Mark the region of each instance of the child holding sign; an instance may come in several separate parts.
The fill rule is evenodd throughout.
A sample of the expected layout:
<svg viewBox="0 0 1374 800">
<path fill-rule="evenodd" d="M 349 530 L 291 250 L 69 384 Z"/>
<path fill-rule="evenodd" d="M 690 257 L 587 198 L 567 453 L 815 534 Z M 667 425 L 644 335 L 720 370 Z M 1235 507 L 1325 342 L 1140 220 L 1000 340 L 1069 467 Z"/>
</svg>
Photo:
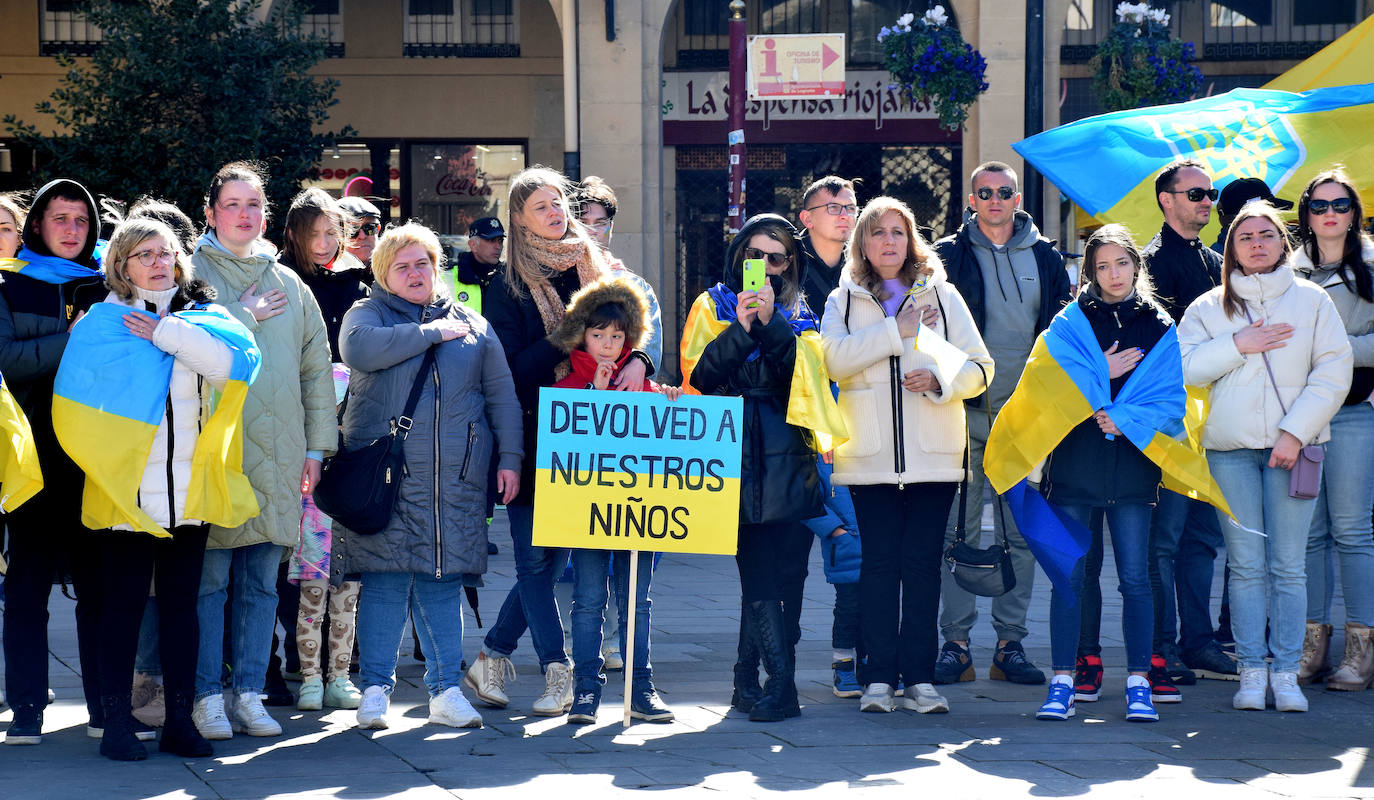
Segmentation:
<svg viewBox="0 0 1374 800">
<path fill-rule="evenodd" d="M 551 341 L 570 356 L 571 373 L 555 384 L 555 388 L 580 388 L 606 390 L 635 349 L 641 348 L 651 327 L 647 301 L 642 291 L 625 279 L 603 279 L 586 286 L 573 295 L 560 325 L 550 336 Z M 574 672 L 574 698 L 567 720 L 570 725 L 595 723 L 603 686 L 602 629 L 608 598 L 606 575 L 613 557 L 613 573 L 622 640 L 625 630 L 631 552 L 596 549 L 573 549 L 572 556 L 574 575 L 572 626 Z M 636 551 L 638 558 L 632 675 L 631 717 L 652 722 L 673 721 L 674 713 L 663 704 L 653 685 L 649 653 L 650 598 L 649 587 L 652 575 L 652 554 Z M 645 378 L 641 390 L 658 392 L 675 401 L 682 393 L 678 387 L 660 386 Z"/>
</svg>

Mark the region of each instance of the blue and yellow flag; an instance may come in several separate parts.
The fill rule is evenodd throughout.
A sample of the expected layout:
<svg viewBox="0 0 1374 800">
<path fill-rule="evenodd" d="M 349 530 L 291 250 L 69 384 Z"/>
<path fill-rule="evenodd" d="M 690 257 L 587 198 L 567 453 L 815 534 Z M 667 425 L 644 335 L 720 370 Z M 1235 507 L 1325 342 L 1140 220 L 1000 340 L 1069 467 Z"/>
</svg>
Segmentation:
<svg viewBox="0 0 1374 800">
<path fill-rule="evenodd" d="M 812 431 L 816 435 L 815 448 L 822 453 L 848 440 L 847 430 L 834 397 L 825 364 L 818 324 L 805 303 L 801 303 L 798 315 L 795 319 L 779 304 L 774 311 L 788 320 L 797 338 L 797 344 L 786 421 L 790 424 Z M 680 359 L 683 392 L 701 394 L 690 384 L 690 377 L 707 345 L 723 332 L 736 317 L 737 295 L 721 282 L 699 296 L 691 308 L 680 345 Z M 762 356 L 757 347 L 749 356 L 749 362 Z"/>
<path fill-rule="evenodd" d="M 1224 496 L 1210 474 L 1198 440 L 1187 432 L 1200 430 L 1207 409 L 1185 390 L 1176 328 L 1171 325 L 1146 356 L 1140 361 L 1113 400 L 1107 364 L 1090 324 L 1077 303 L 1070 303 L 1038 338 L 1015 391 L 995 419 L 985 450 L 984 468 L 995 490 L 1006 497 L 1025 539 L 1053 581 L 1058 576 L 1066 579 L 1087 547 L 1086 531 L 1024 485 L 1026 479 L 1072 429 L 1098 410 L 1105 410 L 1125 437 L 1162 470 L 1164 487 L 1211 504 L 1230 516 Z"/>
<path fill-rule="evenodd" d="M 138 491 L 155 435 L 164 414 L 174 357 L 129 332 L 121 320 L 126 313 L 148 313 L 111 303 L 98 303 L 74 326 L 54 382 L 53 421 L 58 440 L 75 463 L 87 474 L 82 503 L 82 523 L 96 530 L 122 524 L 160 537 L 169 534 L 138 506 Z M 249 385 L 256 379 L 262 356 L 250 332 L 222 307 L 211 305 L 176 312 L 175 316 L 198 326 L 227 345 L 234 355 L 228 384 L 215 400 L 215 410 L 202 428 L 194 451 L 184 516 L 231 528 L 260 513 L 257 501 L 242 468 L 242 411 Z"/>
<path fill-rule="evenodd" d="M 1109 113 L 1066 124 L 1013 144 L 1013 148 L 1080 207 L 1099 221 L 1121 223 L 1136 231 L 1155 231 L 1161 222 L 1152 179 L 1165 166 L 1178 157 L 1192 157 L 1205 164 L 1218 190 L 1237 178 L 1262 178 L 1278 196 L 1295 199 L 1315 173 L 1343 162 L 1361 193 L 1374 193 L 1374 138 L 1367 135 L 1374 126 L 1374 83 L 1311 90 L 1303 93 L 1256 89 L 1236 89 L 1224 94 L 1180 103 Z M 1215 227 L 1202 234 L 1204 242 L 1215 238 Z"/>
<path fill-rule="evenodd" d="M 43 488 L 43 479 L 32 430 L 25 414 L 0 377 L 0 434 L 5 440 L 0 445 L 0 511 L 12 512 Z"/>
<path fill-rule="evenodd" d="M 91 277 L 97 273 L 81 264 L 53 255 L 40 255 L 24 246 L 13 258 L 0 259 L 0 271 L 12 272 L 25 275 L 47 283 L 58 284 L 81 278 Z M 101 262 L 107 242 L 99 239 L 92 257 L 97 263 Z"/>
</svg>

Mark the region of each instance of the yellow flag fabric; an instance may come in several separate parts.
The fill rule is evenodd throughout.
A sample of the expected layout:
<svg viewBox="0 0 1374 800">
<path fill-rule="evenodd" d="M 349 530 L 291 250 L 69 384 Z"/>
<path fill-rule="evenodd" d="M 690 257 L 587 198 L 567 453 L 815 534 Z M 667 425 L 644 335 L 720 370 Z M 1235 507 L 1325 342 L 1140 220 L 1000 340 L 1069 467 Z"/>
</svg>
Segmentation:
<svg viewBox="0 0 1374 800">
<path fill-rule="evenodd" d="M 1369 16 L 1362 22 L 1321 50 L 1266 84 L 1261 88 L 1293 92 L 1299 92 L 1320 88 L 1361 83 L 1374 74 L 1374 16 Z"/>
<path fill-rule="evenodd" d="M 0 508 L 5 512 L 12 512 L 43 488 L 43 479 L 33 435 L 29 422 L 8 388 L 0 377 L 0 434 L 5 438 L 0 447 Z"/>
</svg>

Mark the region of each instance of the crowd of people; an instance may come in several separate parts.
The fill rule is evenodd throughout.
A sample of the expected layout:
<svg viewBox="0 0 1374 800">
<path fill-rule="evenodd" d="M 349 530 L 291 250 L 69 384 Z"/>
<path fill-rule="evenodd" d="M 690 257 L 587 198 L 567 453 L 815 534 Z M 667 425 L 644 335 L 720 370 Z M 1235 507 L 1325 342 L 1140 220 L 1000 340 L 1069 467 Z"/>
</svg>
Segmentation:
<svg viewBox="0 0 1374 800">
<path fill-rule="evenodd" d="M 1109 536 L 1122 598 L 1126 720 L 1148 722 L 1200 677 L 1236 681 L 1235 709 L 1306 711 L 1303 684 L 1357 692 L 1374 683 L 1374 251 L 1355 187 L 1339 167 L 1319 173 L 1302 192 L 1292 227 L 1262 180 L 1235 180 L 1219 193 L 1201 162 L 1177 160 L 1154 181 L 1163 226 L 1143 248 L 1124 226 L 1106 225 L 1088 237 L 1077 275 L 1023 209 L 1015 170 L 991 161 L 973 170 L 963 223 L 949 237 L 929 242 L 900 198 L 874 196 L 860 207 L 854 182 L 828 175 L 805 189 L 797 225 L 774 213 L 751 217 L 731 239 L 716 283 L 694 300 L 681 338 L 681 388 L 661 383 L 664 329 L 654 288 L 612 253 L 616 194 L 599 178 L 575 183 L 550 168 L 527 168 L 511 181 L 506 224 L 491 216 L 470 223 L 467 252 L 450 265 L 438 235 L 416 221 L 389 226 L 375 205 L 307 188 L 289 206 L 280 245 L 269 243 L 264 172 L 247 161 L 222 166 L 206 191 L 202 226 L 156 198 L 100 205 L 80 182 L 55 179 L 27 199 L 0 196 L 0 373 L 31 428 L 43 489 L 17 507 L 5 506 L 5 698 L 13 712 L 5 744 L 40 744 L 47 703 L 47 601 L 54 580 L 73 587 L 88 733 L 111 760 L 143 760 L 160 726 L 159 750 L 199 758 L 236 733 L 276 737 L 282 728 L 263 703 L 354 709 L 361 729 L 385 729 L 402 639 L 412 629 L 435 725 L 481 727 L 479 704 L 505 709 L 514 651 L 527 630 L 545 685 L 529 711 L 579 724 L 596 722 L 607 670 L 626 669 L 632 717 L 655 723 L 675 718 L 655 686 L 651 658 L 653 555 L 535 546 L 537 397 L 542 387 L 743 397 L 739 530 L 740 626 L 730 707 L 763 723 L 801 715 L 796 676 L 802 598 L 814 539 L 834 589 L 832 691 L 867 712 L 948 713 L 939 685 L 977 679 L 970 643 L 978 617 L 978 599 L 942 569 L 947 548 L 988 531 L 1005 547 L 1010 586 L 989 604 L 996 645 L 987 678 L 1048 687 L 1037 718 L 1062 721 L 1103 692 L 1101 568 Z M 986 486 L 992 439 L 1017 436 L 1014 406 L 1033 352 L 1050 336 L 1082 352 L 1106 399 L 1077 417 L 1032 475 L 1040 496 L 1089 537 L 1086 551 L 1052 590 L 1048 678 L 1023 649 L 1037 560 L 1018 512 Z M 397 435 L 408 453 L 389 519 L 379 532 L 352 531 L 314 503 L 325 459 Z M 1201 397 L 1207 411 L 1194 435 L 1224 504 L 1167 482 L 1158 458 L 1129 434 L 1142 414 L 1178 431 Z M 489 524 L 499 504 L 508 518 L 517 578 L 477 652 L 464 657 L 462 607 L 489 567 Z M 1344 656 L 1330 664 L 1336 574 L 1346 603 Z M 1226 551 L 1221 617 L 1214 626 L 1209 600 L 1222 546 Z M 1213 250 L 1198 239 L 1219 200 L 1223 232 Z M 561 619 L 555 583 L 571 567 L 571 619 Z"/>
</svg>

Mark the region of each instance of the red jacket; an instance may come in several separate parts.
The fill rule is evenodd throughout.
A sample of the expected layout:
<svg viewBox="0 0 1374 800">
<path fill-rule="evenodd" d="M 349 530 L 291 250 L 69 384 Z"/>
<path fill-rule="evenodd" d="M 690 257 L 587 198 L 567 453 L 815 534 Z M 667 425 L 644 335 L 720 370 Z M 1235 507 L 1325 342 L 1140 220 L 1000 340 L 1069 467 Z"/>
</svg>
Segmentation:
<svg viewBox="0 0 1374 800">
<path fill-rule="evenodd" d="M 597 362 L 591 355 L 582 350 L 574 350 L 569 354 L 572 370 L 568 376 L 554 384 L 554 388 L 590 388 L 597 368 Z M 632 350 L 630 346 L 626 344 L 617 360 L 612 380 L 618 374 L 630 357 Z M 659 386 L 646 378 L 640 391 L 659 391 Z"/>
</svg>

